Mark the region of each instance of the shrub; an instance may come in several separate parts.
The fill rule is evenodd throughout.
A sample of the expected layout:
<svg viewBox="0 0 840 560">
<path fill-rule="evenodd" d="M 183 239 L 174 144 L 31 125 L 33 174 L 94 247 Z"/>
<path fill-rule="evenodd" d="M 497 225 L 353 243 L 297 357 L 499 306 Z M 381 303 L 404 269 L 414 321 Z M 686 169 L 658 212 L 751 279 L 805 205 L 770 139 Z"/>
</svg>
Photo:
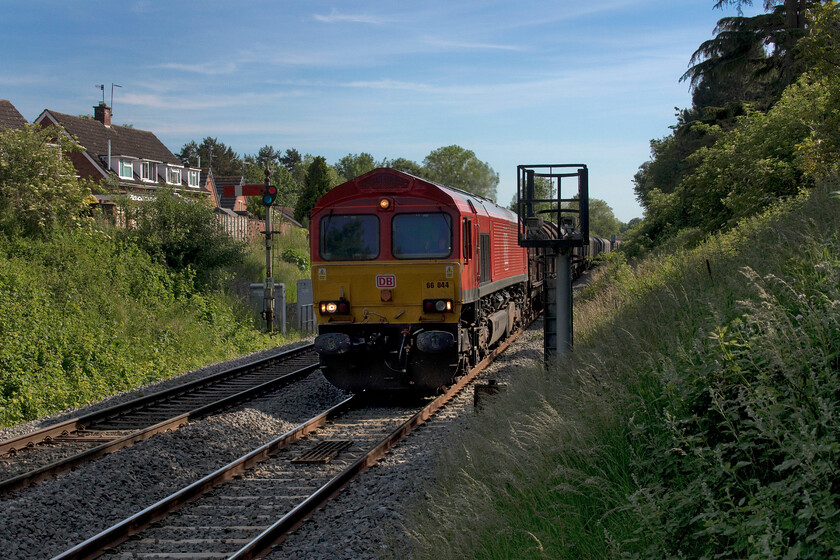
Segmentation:
<svg viewBox="0 0 840 560">
<path fill-rule="evenodd" d="M 180 271 L 190 268 L 194 270 L 200 286 L 213 289 L 223 287 L 228 279 L 223 271 L 242 262 L 245 245 L 227 234 L 215 218 L 212 210 L 204 201 L 187 199 L 169 188 L 160 188 L 153 201 L 136 204 L 128 201 L 124 204 L 128 226 L 121 234 L 172 270 Z"/>
<path fill-rule="evenodd" d="M 282 251 L 281 257 L 283 261 L 295 265 L 302 273 L 308 270 L 310 265 L 310 261 L 308 256 L 292 248 L 287 248 Z"/>
<path fill-rule="evenodd" d="M 64 133 L 54 137 L 55 130 L 41 130 L 32 124 L 21 130 L 0 129 L 0 229 L 7 235 L 43 236 L 56 225 L 64 227 L 81 224 L 89 208 L 90 190 L 86 184 L 76 179 L 76 173 L 69 158 L 63 157 L 64 153 L 80 150 Z"/>
</svg>

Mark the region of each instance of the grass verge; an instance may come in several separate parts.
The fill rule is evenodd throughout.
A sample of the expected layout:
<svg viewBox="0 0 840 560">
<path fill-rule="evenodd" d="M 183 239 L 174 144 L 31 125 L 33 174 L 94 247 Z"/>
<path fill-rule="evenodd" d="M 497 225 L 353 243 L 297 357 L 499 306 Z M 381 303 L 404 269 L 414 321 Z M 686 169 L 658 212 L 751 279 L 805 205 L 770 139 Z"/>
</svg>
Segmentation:
<svg viewBox="0 0 840 560">
<path fill-rule="evenodd" d="M 617 255 L 603 265 L 599 280 L 575 303 L 576 348 L 561 371 L 529 371 L 441 453 L 435 484 L 416 507 L 408 536 L 419 558 L 827 558 L 840 556 L 840 325 L 840 237 L 837 218 L 840 202 L 827 184 L 742 223 L 735 231 L 715 237 L 694 251 L 655 256 L 632 268 Z"/>
</svg>

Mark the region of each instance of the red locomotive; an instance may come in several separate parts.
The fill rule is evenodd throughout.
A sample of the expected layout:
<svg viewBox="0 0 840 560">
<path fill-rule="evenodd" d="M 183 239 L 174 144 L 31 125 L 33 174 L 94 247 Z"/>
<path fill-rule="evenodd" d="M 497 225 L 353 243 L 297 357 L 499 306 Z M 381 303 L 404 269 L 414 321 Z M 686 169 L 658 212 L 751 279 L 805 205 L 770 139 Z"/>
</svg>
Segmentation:
<svg viewBox="0 0 840 560">
<path fill-rule="evenodd" d="M 407 390 L 430 394 L 449 384 L 461 369 L 476 363 L 492 346 L 512 332 L 531 311 L 529 303 L 537 282 L 529 278 L 527 251 L 517 245 L 518 225 L 516 214 L 484 198 L 391 169 L 379 168 L 336 187 L 318 201 L 311 215 L 311 246 L 313 287 L 319 334 L 315 343 L 326 378 L 335 385 L 351 391 Z"/>
</svg>

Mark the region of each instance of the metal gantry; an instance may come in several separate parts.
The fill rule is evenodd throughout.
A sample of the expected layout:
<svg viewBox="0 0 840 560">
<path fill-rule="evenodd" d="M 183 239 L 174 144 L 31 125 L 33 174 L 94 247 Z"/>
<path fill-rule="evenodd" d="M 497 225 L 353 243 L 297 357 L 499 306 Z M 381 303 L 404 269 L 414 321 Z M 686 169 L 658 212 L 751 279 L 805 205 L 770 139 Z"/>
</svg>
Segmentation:
<svg viewBox="0 0 840 560">
<path fill-rule="evenodd" d="M 520 216 L 519 245 L 540 251 L 539 258 L 544 259 L 544 338 L 545 362 L 547 367 L 556 366 L 573 344 L 573 312 L 571 261 L 575 248 L 589 246 L 589 216 L 588 167 L 583 164 L 542 164 L 538 165 L 518 165 L 517 170 L 517 208 Z M 568 182 L 576 178 L 576 189 L 564 189 L 564 178 Z M 573 196 L 563 197 L 571 191 Z"/>
</svg>

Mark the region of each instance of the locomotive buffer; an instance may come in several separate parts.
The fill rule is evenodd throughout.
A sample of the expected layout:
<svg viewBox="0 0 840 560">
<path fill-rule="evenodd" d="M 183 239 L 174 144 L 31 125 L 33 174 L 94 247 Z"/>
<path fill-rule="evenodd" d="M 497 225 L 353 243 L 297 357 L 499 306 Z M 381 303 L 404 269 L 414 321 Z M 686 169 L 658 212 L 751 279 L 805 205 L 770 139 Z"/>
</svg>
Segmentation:
<svg viewBox="0 0 840 560">
<path fill-rule="evenodd" d="M 543 286 L 544 318 L 544 346 L 546 367 L 556 366 L 573 344 L 573 306 L 571 264 L 574 249 L 589 245 L 589 221 L 588 168 L 582 164 L 554 164 L 550 165 L 518 165 L 517 170 L 517 205 L 520 217 L 518 242 L 520 246 L 537 250 L 544 261 L 545 279 Z M 574 196 L 563 198 L 563 179 L 567 181 L 577 178 L 577 188 Z"/>
</svg>

